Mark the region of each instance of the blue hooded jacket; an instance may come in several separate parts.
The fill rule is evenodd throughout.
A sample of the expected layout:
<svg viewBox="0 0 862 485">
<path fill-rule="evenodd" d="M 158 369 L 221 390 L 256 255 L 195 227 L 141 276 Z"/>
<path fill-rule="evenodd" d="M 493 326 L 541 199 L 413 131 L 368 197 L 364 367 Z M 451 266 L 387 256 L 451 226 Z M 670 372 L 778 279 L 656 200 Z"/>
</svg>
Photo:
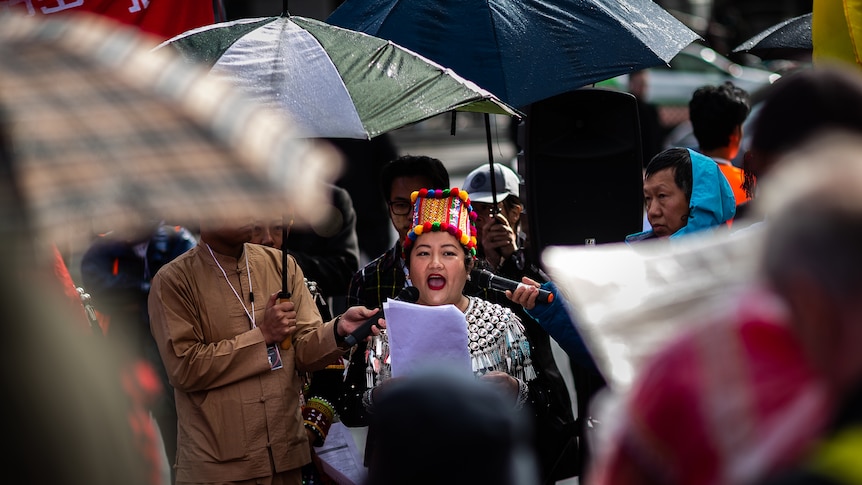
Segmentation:
<svg viewBox="0 0 862 485">
<path fill-rule="evenodd" d="M 689 218 L 687 224 L 668 237 L 672 239 L 696 232 L 717 227 L 732 219 L 735 215 L 736 209 L 736 202 L 731 186 L 714 160 L 691 149 L 687 149 L 689 153 L 692 165 L 692 192 L 689 207 Z M 652 229 L 626 236 L 625 241 L 629 243 L 654 238 L 654 233 Z"/>
</svg>

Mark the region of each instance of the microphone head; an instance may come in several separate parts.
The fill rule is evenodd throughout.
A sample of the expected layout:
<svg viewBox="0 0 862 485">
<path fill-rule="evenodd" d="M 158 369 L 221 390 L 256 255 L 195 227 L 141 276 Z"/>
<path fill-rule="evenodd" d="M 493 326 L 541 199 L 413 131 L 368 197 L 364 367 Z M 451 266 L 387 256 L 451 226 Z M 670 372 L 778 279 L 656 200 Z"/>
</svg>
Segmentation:
<svg viewBox="0 0 862 485">
<path fill-rule="evenodd" d="M 407 286 L 402 289 L 396 297 L 397 300 L 406 302 L 415 303 L 419 298 L 420 294 L 419 289 L 413 286 Z"/>
<path fill-rule="evenodd" d="M 490 284 L 493 274 L 489 271 L 477 268 L 473 268 L 470 273 L 470 278 L 475 284 L 481 288 L 489 288 Z"/>
</svg>

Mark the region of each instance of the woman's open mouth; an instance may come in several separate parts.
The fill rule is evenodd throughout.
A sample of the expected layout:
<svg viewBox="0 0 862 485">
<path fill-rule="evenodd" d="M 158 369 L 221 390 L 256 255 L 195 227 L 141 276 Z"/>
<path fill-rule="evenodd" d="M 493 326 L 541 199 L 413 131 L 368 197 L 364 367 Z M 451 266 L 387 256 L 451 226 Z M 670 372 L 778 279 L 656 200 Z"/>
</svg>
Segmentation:
<svg viewBox="0 0 862 485">
<path fill-rule="evenodd" d="M 442 276 L 437 274 L 433 274 L 428 277 L 427 282 L 428 288 L 432 290 L 440 290 L 446 286 L 446 280 Z"/>
</svg>

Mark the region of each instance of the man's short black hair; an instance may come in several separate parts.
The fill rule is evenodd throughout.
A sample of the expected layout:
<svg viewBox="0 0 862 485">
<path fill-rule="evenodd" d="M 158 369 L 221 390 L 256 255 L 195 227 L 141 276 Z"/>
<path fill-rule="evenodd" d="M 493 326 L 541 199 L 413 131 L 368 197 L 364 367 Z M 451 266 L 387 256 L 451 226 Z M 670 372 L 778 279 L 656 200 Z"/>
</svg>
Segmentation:
<svg viewBox="0 0 862 485">
<path fill-rule="evenodd" d="M 438 159 L 426 156 L 422 156 L 404 155 L 391 161 L 384 166 L 381 171 L 380 186 L 385 201 L 390 201 L 392 186 L 393 181 L 397 178 L 402 177 L 428 177 L 434 186 L 426 188 L 449 188 L 450 181 L 448 172 L 442 162 Z"/>
<path fill-rule="evenodd" d="M 728 146 L 730 142 L 730 137 L 736 127 L 741 126 L 746 119 L 750 111 L 750 103 L 749 94 L 743 89 L 728 81 L 718 86 L 708 85 L 698 88 L 693 94 L 689 104 L 689 115 L 694 135 L 697 140 L 701 150 L 711 150 Z"/>
</svg>

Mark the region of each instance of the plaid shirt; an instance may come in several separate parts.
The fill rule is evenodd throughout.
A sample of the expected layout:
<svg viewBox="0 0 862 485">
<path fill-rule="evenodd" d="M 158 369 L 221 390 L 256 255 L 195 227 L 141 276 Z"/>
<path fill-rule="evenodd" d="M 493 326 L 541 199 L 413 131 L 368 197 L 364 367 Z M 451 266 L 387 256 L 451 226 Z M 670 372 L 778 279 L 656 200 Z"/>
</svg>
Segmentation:
<svg viewBox="0 0 862 485">
<path fill-rule="evenodd" d="M 402 248 L 400 242 L 396 242 L 392 248 L 374 260 L 370 262 L 354 274 L 348 289 L 348 306 L 362 305 L 368 308 L 380 308 L 387 298 L 395 298 L 406 283 L 406 278 L 402 256 Z"/>
</svg>

